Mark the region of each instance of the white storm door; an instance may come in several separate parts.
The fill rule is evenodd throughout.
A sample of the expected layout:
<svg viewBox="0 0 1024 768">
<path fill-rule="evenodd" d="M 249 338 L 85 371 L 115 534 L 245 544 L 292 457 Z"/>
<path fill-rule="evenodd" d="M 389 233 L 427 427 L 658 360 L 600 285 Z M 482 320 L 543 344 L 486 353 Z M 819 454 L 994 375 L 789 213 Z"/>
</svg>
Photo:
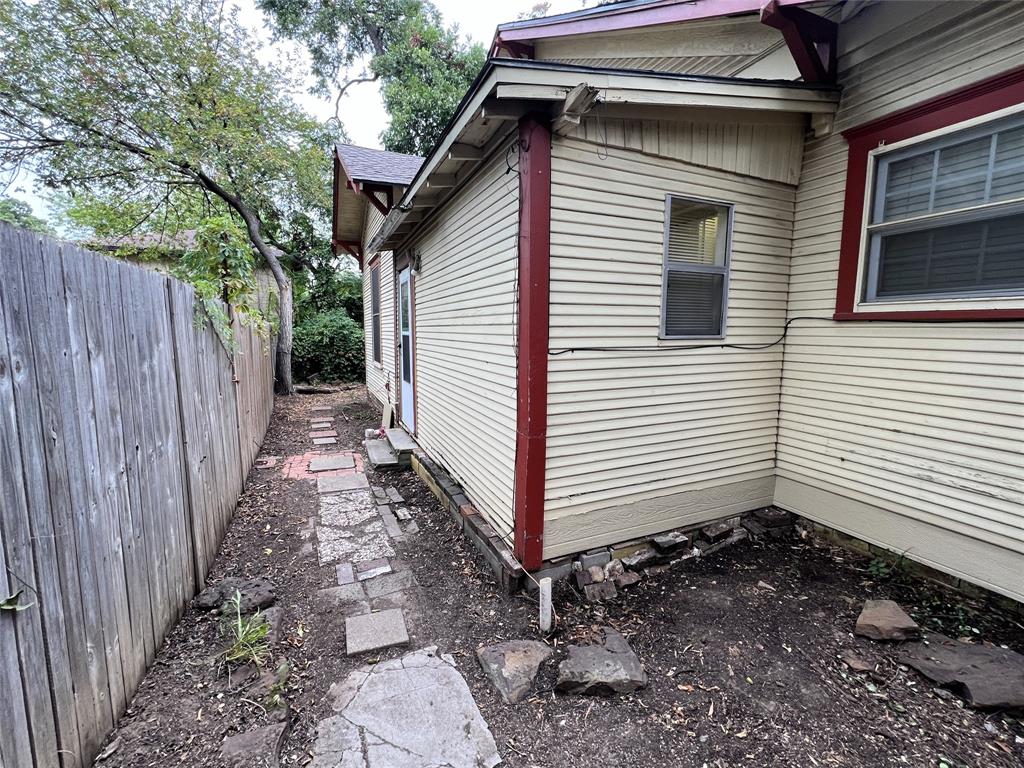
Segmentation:
<svg viewBox="0 0 1024 768">
<path fill-rule="evenodd" d="M 400 418 L 402 423 L 411 434 L 415 430 L 414 415 L 413 337 L 411 271 L 408 266 L 399 273 L 399 348 L 401 383 L 401 401 Z"/>
</svg>

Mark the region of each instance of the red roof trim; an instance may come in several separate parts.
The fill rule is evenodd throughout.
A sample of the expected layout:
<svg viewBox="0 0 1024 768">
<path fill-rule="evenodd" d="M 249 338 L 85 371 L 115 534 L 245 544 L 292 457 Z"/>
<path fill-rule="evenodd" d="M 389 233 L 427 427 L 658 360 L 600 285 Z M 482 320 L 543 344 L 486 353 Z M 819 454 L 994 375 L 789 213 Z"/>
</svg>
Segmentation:
<svg viewBox="0 0 1024 768">
<path fill-rule="evenodd" d="M 929 100 L 863 125 L 846 130 L 843 135 L 849 142 L 846 186 L 834 320 L 904 320 L 937 321 L 1009 319 L 1024 319 L 1024 310 L 1010 309 L 971 309 L 886 311 L 882 312 L 855 311 L 857 283 L 862 253 L 862 227 L 869 157 L 869 153 L 883 143 L 890 144 L 924 134 L 1019 104 L 1024 103 L 1024 66 Z"/>
<path fill-rule="evenodd" d="M 673 2 L 621 8 L 611 6 L 603 13 L 578 17 L 571 16 L 548 23 L 502 29 L 498 31 L 495 42 L 529 41 L 547 38 L 648 27 L 687 21 L 746 14 L 758 13 L 766 0 L 700 0 L 696 2 Z M 806 4 L 810 0 L 777 0 L 779 6 Z"/>
<path fill-rule="evenodd" d="M 547 410 L 547 381 L 548 369 L 551 179 L 551 134 L 547 119 L 529 115 L 519 121 L 520 206 L 519 230 L 517 412 L 514 500 L 514 553 L 527 570 L 537 570 L 543 560 Z"/>
</svg>

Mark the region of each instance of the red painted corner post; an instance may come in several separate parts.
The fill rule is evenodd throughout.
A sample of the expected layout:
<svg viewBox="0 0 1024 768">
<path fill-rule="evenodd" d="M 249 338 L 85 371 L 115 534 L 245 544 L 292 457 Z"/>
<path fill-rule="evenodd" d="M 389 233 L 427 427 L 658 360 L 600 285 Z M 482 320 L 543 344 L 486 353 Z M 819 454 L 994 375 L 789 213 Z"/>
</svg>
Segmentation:
<svg viewBox="0 0 1024 768">
<path fill-rule="evenodd" d="M 517 422 L 514 507 L 514 535 L 515 555 L 527 570 L 538 569 L 542 563 L 543 555 L 549 318 L 549 285 L 551 172 L 551 133 L 547 118 L 528 114 L 519 121 L 520 215 L 519 219 L 518 294 Z"/>
</svg>

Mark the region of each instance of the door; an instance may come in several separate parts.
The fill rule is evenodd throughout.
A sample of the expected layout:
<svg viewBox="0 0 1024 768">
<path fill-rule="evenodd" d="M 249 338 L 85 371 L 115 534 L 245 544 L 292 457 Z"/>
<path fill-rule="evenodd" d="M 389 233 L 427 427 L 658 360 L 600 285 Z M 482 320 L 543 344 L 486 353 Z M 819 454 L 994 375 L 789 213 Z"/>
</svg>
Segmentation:
<svg viewBox="0 0 1024 768">
<path fill-rule="evenodd" d="M 399 329 L 401 392 L 400 420 L 410 434 L 415 431 L 414 413 L 413 330 L 413 317 L 411 275 L 411 268 L 407 267 L 399 272 Z"/>
</svg>

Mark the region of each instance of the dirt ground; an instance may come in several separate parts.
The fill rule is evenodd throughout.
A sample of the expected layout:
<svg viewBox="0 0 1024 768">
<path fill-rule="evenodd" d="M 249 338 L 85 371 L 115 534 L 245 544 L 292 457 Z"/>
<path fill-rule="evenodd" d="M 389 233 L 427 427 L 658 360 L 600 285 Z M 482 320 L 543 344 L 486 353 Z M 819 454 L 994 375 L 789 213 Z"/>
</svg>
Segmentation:
<svg viewBox="0 0 1024 768">
<path fill-rule="evenodd" d="M 640 582 L 607 604 L 588 604 L 566 583 L 554 595 L 559 624 L 548 640 L 557 653 L 538 678 L 536 695 L 517 705 L 504 705 L 474 661 L 477 646 L 501 640 L 538 637 L 534 598 L 499 594 L 482 559 L 452 527 L 447 514 L 411 470 L 370 476 L 371 483 L 398 487 L 421 530 L 397 546 L 419 581 L 421 608 L 411 626 L 412 647 L 435 644 L 455 657 L 492 731 L 505 765 L 514 768 L 585 766 L 1024 766 L 1024 724 L 1019 713 L 977 713 L 896 662 L 898 647 L 852 636 L 852 628 L 864 598 L 897 599 L 925 628 L 1024 651 L 1024 626 L 1006 613 L 797 534 L 787 541 L 744 542 L 695 563 L 681 564 Z M 307 764 L 316 722 L 330 713 L 327 689 L 368 659 L 353 662 L 344 653 L 343 617 L 316 600 L 317 590 L 334 584 L 333 568 L 319 568 L 316 553 L 298 533 L 316 512 L 317 495 L 312 481 L 284 479 L 279 465 L 253 471 L 208 582 L 228 576 L 267 577 L 277 584 L 277 604 L 284 609 L 283 638 L 267 668 L 287 662 L 292 668 L 278 706 L 231 681 L 217 655 L 227 643 L 220 620 L 190 607 L 169 637 L 112 739 L 118 746 L 98 767 L 223 766 L 219 748 L 224 737 L 284 718 L 291 723 L 280 761 L 287 766 Z M 566 644 L 585 640 L 602 624 L 623 632 L 647 667 L 650 683 L 638 693 L 610 700 L 553 694 L 555 668 Z M 339 449 L 359 446 L 365 428 L 380 422 L 359 387 L 341 393 L 280 398 L 260 456 L 284 457 L 309 451 L 308 419 L 314 405 L 336 405 Z M 848 650 L 877 666 L 873 673 L 854 673 L 840 659 Z M 396 657 L 408 649 L 393 649 L 379 658 Z"/>
</svg>

